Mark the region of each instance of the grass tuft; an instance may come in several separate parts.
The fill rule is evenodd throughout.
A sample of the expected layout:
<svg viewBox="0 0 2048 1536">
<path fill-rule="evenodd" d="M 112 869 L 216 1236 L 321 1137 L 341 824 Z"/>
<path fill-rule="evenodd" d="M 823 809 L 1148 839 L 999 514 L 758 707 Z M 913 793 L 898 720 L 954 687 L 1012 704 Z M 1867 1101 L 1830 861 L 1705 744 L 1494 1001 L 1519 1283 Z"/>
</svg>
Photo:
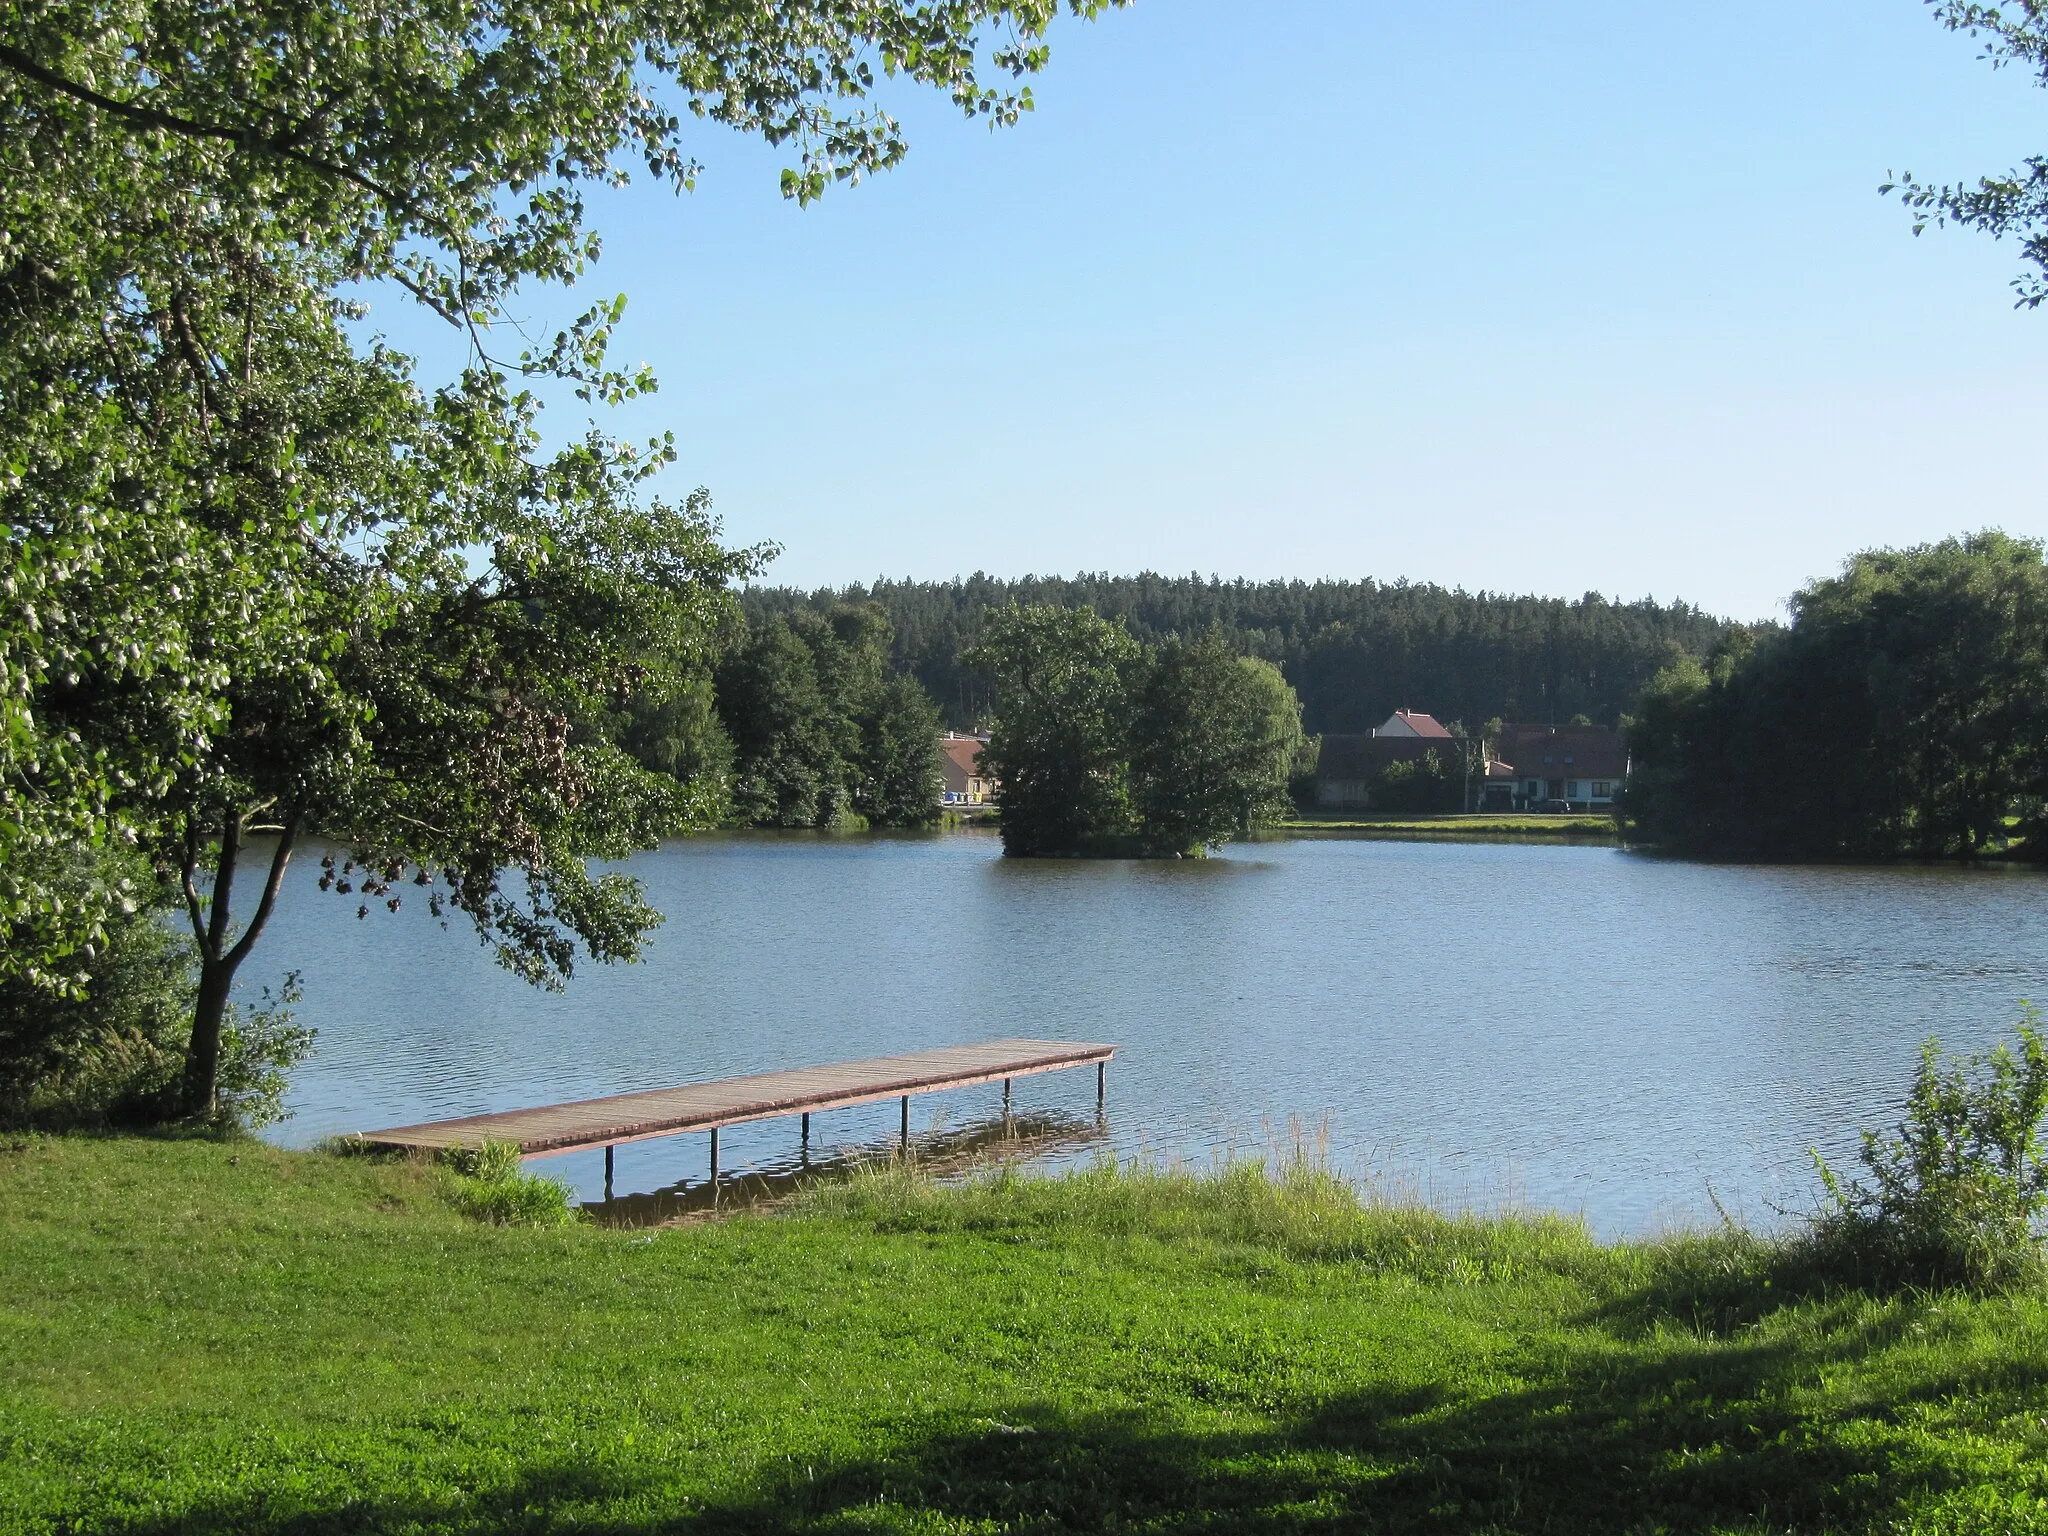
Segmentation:
<svg viewBox="0 0 2048 1536">
<path fill-rule="evenodd" d="M 841 1182 L 815 1187 L 800 1198 L 798 1211 L 871 1225 L 878 1232 L 958 1233 L 998 1239 L 1058 1240 L 1071 1233 L 1171 1244 L 1198 1244 L 1267 1249 L 1305 1263 L 1343 1263 L 1429 1282 L 1469 1283 L 1539 1274 L 1581 1274 L 1603 1253 L 1580 1221 L 1555 1215 L 1450 1215 L 1419 1204 L 1366 1200 L 1349 1181 L 1306 1158 L 1270 1165 L 1259 1159 L 1233 1159 L 1212 1172 L 1102 1161 L 1081 1171 L 1052 1175 L 1004 1166 L 943 1187 L 896 1161 L 874 1165 Z"/>
<path fill-rule="evenodd" d="M 556 1179 L 524 1174 L 518 1145 L 487 1139 L 477 1147 L 446 1148 L 440 1156 L 451 1204 L 469 1218 L 499 1225 L 538 1228 L 571 1224 L 582 1219 L 567 1185 Z"/>
</svg>

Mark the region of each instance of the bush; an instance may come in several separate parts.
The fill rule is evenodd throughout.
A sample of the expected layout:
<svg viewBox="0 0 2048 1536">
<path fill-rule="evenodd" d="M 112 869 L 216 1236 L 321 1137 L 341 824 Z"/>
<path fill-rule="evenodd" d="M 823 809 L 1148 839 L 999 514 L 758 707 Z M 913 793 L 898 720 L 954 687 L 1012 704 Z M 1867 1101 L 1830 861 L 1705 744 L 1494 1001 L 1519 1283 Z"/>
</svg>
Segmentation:
<svg viewBox="0 0 2048 1536">
<path fill-rule="evenodd" d="M 281 1100 L 288 1088 L 287 1071 L 310 1052 L 314 1037 L 312 1029 L 295 1024 L 291 1008 L 303 995 L 298 971 L 289 972 L 278 995 L 265 986 L 261 1006 L 231 1005 L 224 1025 L 216 1093 L 217 1115 L 222 1124 L 251 1131 L 290 1117 Z"/>
<path fill-rule="evenodd" d="M 568 1186 L 556 1179 L 522 1174 L 520 1149 L 513 1143 L 486 1140 L 476 1148 L 449 1148 L 440 1157 L 451 1176 L 448 1198 L 463 1215 L 492 1224 L 541 1228 L 565 1225 L 579 1218 Z"/>
<path fill-rule="evenodd" d="M 176 925 L 174 895 L 142 858 L 128 851 L 77 848 L 42 856 L 30 875 L 59 901 L 82 904 L 91 894 L 111 894 L 115 913 L 103 942 L 78 954 L 75 995 L 62 995 L 17 977 L 0 984 L 0 1124 L 55 1130 L 146 1126 L 176 1118 L 197 985 L 193 942 Z M 301 995 L 295 972 L 275 998 L 267 988 L 259 1007 L 231 1006 L 223 1034 L 218 1119 L 223 1128 L 254 1129 L 284 1119 L 285 1072 L 309 1052 L 313 1031 L 294 1024 L 289 1006 Z"/>
<path fill-rule="evenodd" d="M 2041 1277 L 2043 1222 L 2048 1216 L 2048 1174 L 2038 1133 L 2048 1105 L 2048 1047 L 2037 1010 L 2027 1005 L 2017 1029 L 2017 1052 L 2003 1040 L 1981 1056 L 1946 1059 L 1936 1038 L 1925 1042 L 1903 1120 L 1894 1136 L 1865 1131 L 1860 1157 L 1872 1182 L 1844 1181 L 1815 1153 L 1829 1203 L 1814 1224 L 1811 1241 L 1825 1267 L 1859 1284 L 1955 1286 L 1983 1291 L 2002 1290 Z"/>
<path fill-rule="evenodd" d="M 76 995 L 61 995 L 17 977 L 0 983 L 0 1123 L 54 1130 L 157 1122 L 173 1110 L 194 1003 L 192 943 L 162 921 L 169 894 L 143 860 L 127 851 L 79 848 L 39 855 L 26 875 L 64 904 L 82 904 L 95 895 L 109 896 L 115 912 L 103 942 L 77 954 Z"/>
</svg>

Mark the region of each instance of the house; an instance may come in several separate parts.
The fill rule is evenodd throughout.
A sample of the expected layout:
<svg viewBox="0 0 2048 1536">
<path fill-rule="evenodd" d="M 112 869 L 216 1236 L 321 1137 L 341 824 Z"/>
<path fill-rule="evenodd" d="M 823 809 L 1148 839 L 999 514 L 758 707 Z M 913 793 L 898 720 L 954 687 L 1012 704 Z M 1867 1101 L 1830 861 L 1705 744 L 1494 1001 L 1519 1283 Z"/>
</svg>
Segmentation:
<svg viewBox="0 0 2048 1536">
<path fill-rule="evenodd" d="M 1503 763 L 1513 769 L 1511 804 L 1514 809 L 1564 808 L 1581 811 L 1607 810 L 1618 800 L 1629 772 L 1626 748 L 1618 733 L 1608 726 L 1511 724 L 1503 726 L 1497 754 Z M 1489 793 L 1494 787 L 1489 775 Z"/>
<path fill-rule="evenodd" d="M 1452 734 L 1429 714 L 1397 709 L 1372 734 L 1373 738 L 1418 739 L 1445 742 L 1453 740 Z"/>
<path fill-rule="evenodd" d="M 960 808 L 993 804 L 995 796 L 995 781 L 983 773 L 979 757 L 989 738 L 985 735 L 971 735 L 947 732 L 939 740 L 942 777 L 941 806 Z"/>
<path fill-rule="evenodd" d="M 1435 750 L 1440 758 L 1450 760 L 1457 749 L 1456 738 L 1429 714 L 1396 709 L 1383 725 L 1367 735 L 1325 735 L 1322 740 L 1317 772 L 1317 805 L 1326 808 L 1370 808 L 1373 782 L 1393 763 L 1421 759 L 1427 751 Z"/>
</svg>

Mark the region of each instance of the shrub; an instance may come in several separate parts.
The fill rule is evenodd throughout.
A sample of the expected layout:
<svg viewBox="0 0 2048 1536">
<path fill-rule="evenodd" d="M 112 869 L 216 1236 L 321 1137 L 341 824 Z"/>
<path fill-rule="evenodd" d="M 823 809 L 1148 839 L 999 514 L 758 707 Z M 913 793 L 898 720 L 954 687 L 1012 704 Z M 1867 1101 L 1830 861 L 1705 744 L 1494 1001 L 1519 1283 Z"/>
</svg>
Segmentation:
<svg viewBox="0 0 2048 1536">
<path fill-rule="evenodd" d="M 1858 1283 L 1951 1286 L 1980 1290 L 2003 1290 L 2041 1275 L 2044 1216 L 2048 1218 L 2048 1170 L 2038 1133 L 2048 1105 L 2048 1045 L 2037 1010 L 2027 1005 L 2017 1029 L 2017 1050 L 2003 1040 L 1979 1057 L 1946 1058 L 1935 1038 L 1925 1042 L 1902 1122 L 1891 1136 L 1865 1131 L 1860 1157 L 1871 1182 L 1844 1181 L 1815 1153 L 1829 1203 L 1814 1223 L 1810 1241 L 1825 1267 Z"/>
<path fill-rule="evenodd" d="M 301 999 L 300 972 L 289 972 L 278 995 L 265 986 L 261 1006 L 231 1005 L 224 1026 L 216 1092 L 217 1116 L 226 1125 L 251 1131 L 290 1117 L 281 1100 L 288 1088 L 287 1071 L 310 1052 L 314 1036 L 312 1029 L 296 1024 L 290 1007 Z"/>
<path fill-rule="evenodd" d="M 169 894 L 144 861 L 128 851 L 77 848 L 38 854 L 25 874 L 62 904 L 83 903 L 96 894 L 111 894 L 114 913 L 103 942 L 76 954 L 76 995 L 61 995 L 17 977 L 0 983 L 0 1123 L 55 1130 L 155 1122 L 171 1111 L 190 1027 L 194 985 L 191 942 L 162 921 Z"/>
<path fill-rule="evenodd" d="M 177 1117 L 184 1060 L 191 1029 L 196 983 L 193 944 L 171 913 L 178 900 L 144 860 L 130 851 L 75 848 L 39 855 L 29 875 L 59 902 L 82 903 L 93 893 L 111 893 L 115 912 L 102 943 L 77 954 L 75 994 L 65 996 L 16 977 L 0 983 L 0 1124 L 55 1130 L 155 1125 Z M 309 1052 L 313 1031 L 295 1024 L 289 1007 L 301 996 L 296 972 L 275 997 L 267 987 L 258 1007 L 231 1006 L 223 1035 L 218 1118 L 222 1128 L 258 1128 L 284 1118 L 285 1072 Z"/>
<path fill-rule="evenodd" d="M 440 1157 L 452 1175 L 448 1197 L 463 1215 L 493 1224 L 542 1228 L 568 1224 L 578 1218 L 568 1186 L 556 1179 L 522 1174 L 519 1148 L 513 1143 L 486 1140 L 476 1148 L 449 1148 Z"/>
</svg>

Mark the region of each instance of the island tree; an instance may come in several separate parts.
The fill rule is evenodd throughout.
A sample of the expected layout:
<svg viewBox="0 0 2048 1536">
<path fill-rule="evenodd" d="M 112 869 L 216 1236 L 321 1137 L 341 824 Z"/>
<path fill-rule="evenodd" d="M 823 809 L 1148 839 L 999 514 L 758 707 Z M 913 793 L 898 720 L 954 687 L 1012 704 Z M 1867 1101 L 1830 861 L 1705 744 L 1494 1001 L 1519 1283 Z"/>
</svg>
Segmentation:
<svg viewBox="0 0 2048 1536">
<path fill-rule="evenodd" d="M 1133 808 L 1138 837 L 1148 853 L 1181 856 L 1202 852 L 1285 812 L 1289 775 L 1301 742 L 1300 705 L 1276 669 L 1262 660 L 1237 656 L 1220 634 L 1212 633 L 1190 642 L 1171 638 L 1154 651 L 1134 691 L 1128 727 Z"/>
<path fill-rule="evenodd" d="M 1219 632 L 1148 648 L 1089 610 L 1038 606 L 992 615 L 973 654 L 996 704 L 984 765 L 997 782 L 1005 851 L 1014 855 L 1138 855 L 1177 857 L 1199 854 L 1285 811 L 1290 777 L 1303 755 L 1299 703 L 1274 666 L 1236 654 Z"/>
<path fill-rule="evenodd" d="M 988 679 L 997 710 L 983 758 L 985 772 L 997 780 L 1004 852 L 1019 856 L 1068 854 L 1114 848 L 1132 833 L 1127 729 L 1133 680 L 1143 663 L 1142 649 L 1122 626 L 1104 621 L 1089 610 L 1032 606 L 991 615 L 970 658 Z"/>
</svg>

